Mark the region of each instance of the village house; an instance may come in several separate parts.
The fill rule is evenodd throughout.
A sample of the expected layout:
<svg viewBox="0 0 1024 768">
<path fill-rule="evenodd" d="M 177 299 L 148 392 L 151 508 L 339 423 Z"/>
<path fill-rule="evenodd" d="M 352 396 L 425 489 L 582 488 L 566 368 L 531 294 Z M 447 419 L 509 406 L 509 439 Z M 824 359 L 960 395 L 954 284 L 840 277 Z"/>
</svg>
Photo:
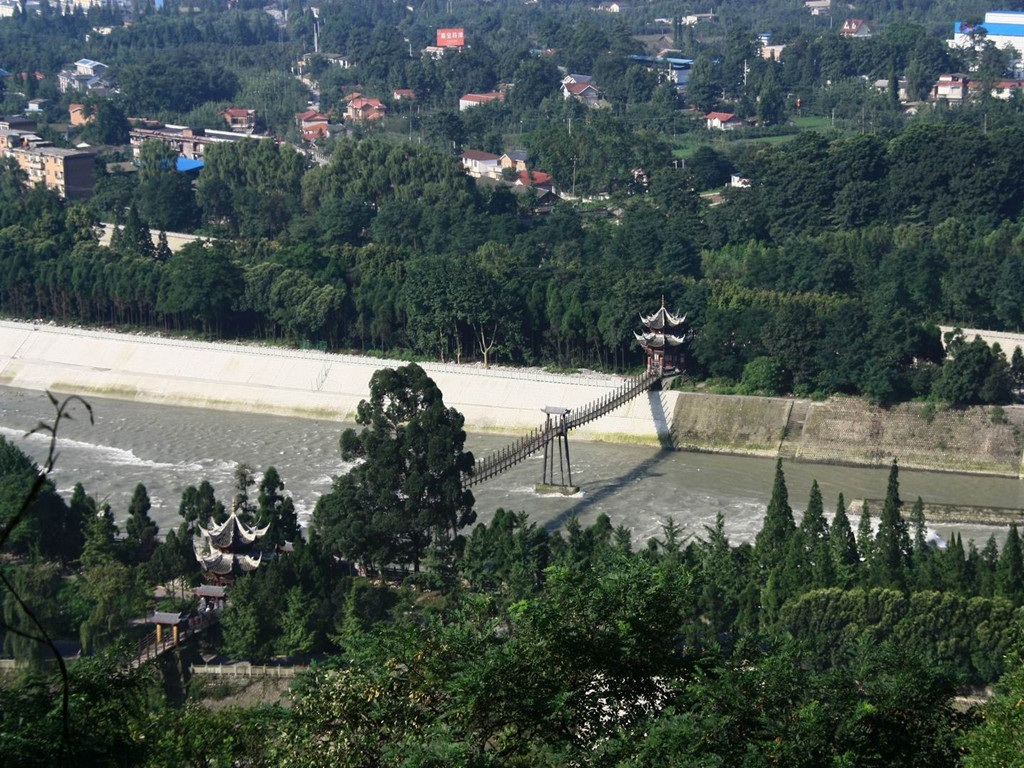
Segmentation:
<svg viewBox="0 0 1024 768">
<path fill-rule="evenodd" d="M 969 75 L 955 74 L 940 74 L 937 82 L 933 85 L 930 95 L 931 100 L 944 100 L 950 103 L 963 103 L 968 95 Z"/>
<path fill-rule="evenodd" d="M 781 55 L 786 46 L 785 44 L 780 44 L 778 45 L 762 45 L 760 50 L 762 58 L 771 61 L 771 60 L 780 61 L 781 59 Z"/>
<path fill-rule="evenodd" d="M 459 112 L 479 105 L 496 101 L 504 100 L 504 93 L 499 91 L 479 94 L 469 93 L 462 96 L 459 100 Z"/>
<path fill-rule="evenodd" d="M 379 99 L 373 98 L 358 98 L 349 102 L 346 110 L 345 117 L 346 121 L 361 122 L 379 120 L 385 117 L 387 108 Z"/>
<path fill-rule="evenodd" d="M 469 175 L 476 178 L 483 177 L 496 177 L 500 175 L 501 167 L 501 156 L 495 155 L 478 150 L 469 149 L 460 156 L 463 166 Z"/>
<path fill-rule="evenodd" d="M 742 126 L 743 122 L 737 118 L 733 113 L 717 112 L 709 112 L 705 117 L 707 130 L 719 130 L 728 131 Z"/>
<path fill-rule="evenodd" d="M 304 141 L 311 141 L 329 136 L 329 119 L 327 115 L 322 113 L 315 109 L 310 109 L 295 115 L 295 119 L 301 134 Z"/>
<path fill-rule="evenodd" d="M 257 116 L 257 110 L 244 108 L 229 107 L 221 113 L 231 130 L 251 132 L 255 129 Z"/>
<path fill-rule="evenodd" d="M 897 82 L 897 98 L 900 104 L 905 103 L 910 100 L 907 89 L 907 80 L 901 77 Z M 872 86 L 874 90 L 883 93 L 888 93 L 890 86 L 890 81 L 887 79 L 880 79 L 872 82 Z"/>
<path fill-rule="evenodd" d="M 552 176 L 546 173 L 538 171 L 528 171 L 524 170 L 518 174 L 515 183 L 516 186 L 532 188 L 542 192 L 547 192 L 556 193 Z"/>
<path fill-rule="evenodd" d="M 828 13 L 831 8 L 831 0 L 806 0 L 804 3 L 804 7 L 809 10 L 809 11 L 812 16 L 817 16 Z"/>
<path fill-rule="evenodd" d="M 562 94 L 564 99 L 574 99 L 588 107 L 593 107 L 603 100 L 603 96 L 596 86 L 589 82 L 585 83 L 563 83 L 561 87 Z"/>
<path fill-rule="evenodd" d="M 71 126 L 76 127 L 82 126 L 93 121 L 96 117 L 92 114 L 88 114 L 84 104 L 73 103 L 69 105 L 69 122 Z"/>
<path fill-rule="evenodd" d="M 395 89 L 393 92 L 393 99 L 396 101 L 411 101 L 416 99 L 415 91 L 411 89 Z"/>
<path fill-rule="evenodd" d="M 872 30 L 865 20 L 861 19 L 846 19 L 839 31 L 839 36 L 861 38 L 870 38 L 872 35 Z"/>
<path fill-rule="evenodd" d="M 42 98 L 37 98 L 28 101 L 26 112 L 36 113 L 43 112 L 50 103 L 48 99 Z"/>
<path fill-rule="evenodd" d="M 527 170 L 527 152 L 524 150 L 511 150 L 500 157 L 500 165 L 502 170 L 509 169 L 513 170 L 518 173 Z"/>
<path fill-rule="evenodd" d="M 619 13 L 627 9 L 626 3 L 612 2 L 603 2 L 594 8 L 595 11 L 610 13 Z"/>
</svg>

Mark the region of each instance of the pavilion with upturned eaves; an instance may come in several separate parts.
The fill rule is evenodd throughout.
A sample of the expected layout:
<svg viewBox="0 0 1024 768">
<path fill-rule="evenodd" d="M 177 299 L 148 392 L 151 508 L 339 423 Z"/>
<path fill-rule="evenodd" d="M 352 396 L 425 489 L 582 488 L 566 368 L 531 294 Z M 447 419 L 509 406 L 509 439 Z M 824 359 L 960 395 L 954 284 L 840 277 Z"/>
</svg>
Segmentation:
<svg viewBox="0 0 1024 768">
<path fill-rule="evenodd" d="M 256 570 L 261 564 L 263 557 L 258 545 L 259 540 L 269 531 L 269 525 L 258 529 L 243 522 L 234 510 L 224 523 L 211 525 L 209 529 L 198 526 L 199 535 L 193 542 L 196 557 L 208 578 L 219 584 L 231 584 L 236 577 Z"/>
<path fill-rule="evenodd" d="M 675 372 L 682 369 L 684 360 L 684 347 L 693 339 L 693 333 L 686 325 L 687 316 L 678 317 L 667 311 L 663 296 L 661 308 L 650 316 L 639 315 L 645 330 L 641 333 L 633 333 L 648 357 L 648 370 L 663 373 Z"/>
</svg>

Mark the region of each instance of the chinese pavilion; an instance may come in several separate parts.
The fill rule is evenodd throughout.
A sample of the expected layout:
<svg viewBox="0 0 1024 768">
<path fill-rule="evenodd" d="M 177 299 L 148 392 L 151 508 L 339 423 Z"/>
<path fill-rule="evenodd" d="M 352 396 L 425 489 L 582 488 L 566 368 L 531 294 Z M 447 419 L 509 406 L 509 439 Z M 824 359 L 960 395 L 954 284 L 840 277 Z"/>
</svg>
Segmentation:
<svg viewBox="0 0 1024 768">
<path fill-rule="evenodd" d="M 237 576 L 253 571 L 261 565 L 263 555 L 258 546 L 258 540 L 268 532 L 269 524 L 261 529 L 257 529 L 244 523 L 234 510 L 225 522 L 219 525 L 211 525 L 209 529 L 198 526 L 200 535 L 193 542 L 196 557 L 207 576 L 217 583 L 232 583 Z"/>
<path fill-rule="evenodd" d="M 683 369 L 684 354 L 684 346 L 693 339 L 693 331 L 686 327 L 686 315 L 679 317 L 672 314 L 666 309 L 663 296 L 661 308 L 649 316 L 639 315 L 645 330 L 641 333 L 633 333 L 648 357 L 648 370 L 664 373 Z"/>
</svg>

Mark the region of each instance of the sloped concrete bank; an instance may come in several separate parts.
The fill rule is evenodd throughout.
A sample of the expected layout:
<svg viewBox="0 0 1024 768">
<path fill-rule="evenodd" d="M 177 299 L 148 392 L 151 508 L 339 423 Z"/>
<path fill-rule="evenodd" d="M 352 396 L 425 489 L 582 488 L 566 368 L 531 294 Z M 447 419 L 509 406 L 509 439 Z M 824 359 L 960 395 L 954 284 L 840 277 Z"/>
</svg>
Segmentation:
<svg viewBox="0 0 1024 768">
<path fill-rule="evenodd" d="M 205 343 L 4 321 L 0 323 L 0 385 L 157 403 L 352 421 L 359 401 L 369 396 L 369 380 L 376 370 L 402 364 L 397 361 L 241 344 Z M 533 371 L 438 364 L 422 364 L 441 389 L 447 404 L 463 412 L 470 431 L 521 433 L 540 424 L 544 405 L 578 408 L 620 386 L 622 377 L 595 374 L 566 376 Z M 667 435 L 677 393 L 650 392 L 579 430 L 580 438 L 656 445 Z"/>
<path fill-rule="evenodd" d="M 886 465 L 895 455 L 906 468 L 1019 476 L 1024 445 L 1024 408 L 945 410 L 913 403 L 882 410 L 857 399 L 838 398 L 823 402 L 778 398 L 740 397 L 660 390 L 640 397 L 574 433 L 584 440 L 672 446 L 680 449 L 865 466 Z M 241 344 L 208 343 L 0 321 L 0 385 L 165 404 L 352 421 L 358 402 L 369 395 L 369 380 L 375 370 L 402 364 L 397 361 Z M 544 405 L 579 408 L 619 387 L 622 377 L 596 374 L 559 375 L 515 369 L 426 364 L 422 365 L 443 391 L 446 403 L 462 411 L 469 431 L 520 434 L 540 424 Z"/>
<path fill-rule="evenodd" d="M 1024 445 L 1024 406 L 949 409 L 921 403 L 908 403 L 884 409 L 855 398 L 835 398 L 822 402 L 795 399 L 738 397 L 679 393 L 673 420 L 673 443 L 683 449 L 764 456 L 781 456 L 788 460 L 861 466 L 886 466 L 895 456 L 904 468 L 1021 477 Z"/>
</svg>

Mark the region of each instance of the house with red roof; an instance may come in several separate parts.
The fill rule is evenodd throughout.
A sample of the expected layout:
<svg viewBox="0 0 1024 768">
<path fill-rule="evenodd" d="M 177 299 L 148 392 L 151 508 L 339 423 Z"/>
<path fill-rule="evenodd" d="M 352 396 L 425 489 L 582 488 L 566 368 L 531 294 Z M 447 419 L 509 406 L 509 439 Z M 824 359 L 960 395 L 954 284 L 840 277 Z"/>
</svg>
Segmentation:
<svg viewBox="0 0 1024 768">
<path fill-rule="evenodd" d="M 363 122 L 377 120 L 381 119 L 385 116 L 387 108 L 379 99 L 373 98 L 358 98 L 349 102 L 346 110 L 345 117 L 346 121 Z"/>
<path fill-rule="evenodd" d="M 479 94 L 469 93 L 462 96 L 459 100 L 459 111 L 465 111 L 466 109 L 495 101 L 499 101 L 504 99 L 504 93 L 499 91 Z"/>
<path fill-rule="evenodd" d="M 742 121 L 736 118 L 735 114 L 723 112 L 709 112 L 705 117 L 707 130 L 732 130 L 742 125 Z"/>
<path fill-rule="evenodd" d="M 396 101 L 409 100 L 407 101 L 416 100 L 416 94 L 414 90 L 410 89 L 395 89 L 393 92 L 393 99 Z"/>
<path fill-rule="evenodd" d="M 538 191 L 555 193 L 555 189 L 552 176 L 550 174 L 538 171 L 531 171 L 525 170 L 518 173 L 515 183 L 515 185 L 537 189 Z"/>
<path fill-rule="evenodd" d="M 861 38 L 870 38 L 872 35 L 872 30 L 865 20 L 861 19 L 846 19 L 839 31 L 839 36 Z"/>
<path fill-rule="evenodd" d="M 561 89 L 564 100 L 572 98 L 589 107 L 595 107 L 603 98 L 603 96 L 597 87 L 591 82 L 579 82 L 563 83 Z"/>
<path fill-rule="evenodd" d="M 329 120 L 328 116 L 314 109 L 310 109 L 295 115 L 295 119 L 304 140 L 311 141 L 329 136 Z"/>
<path fill-rule="evenodd" d="M 235 130 L 251 132 L 255 128 L 257 115 L 257 109 L 250 109 L 233 107 L 229 107 L 220 114 L 228 124 L 231 130 Z"/>
</svg>

